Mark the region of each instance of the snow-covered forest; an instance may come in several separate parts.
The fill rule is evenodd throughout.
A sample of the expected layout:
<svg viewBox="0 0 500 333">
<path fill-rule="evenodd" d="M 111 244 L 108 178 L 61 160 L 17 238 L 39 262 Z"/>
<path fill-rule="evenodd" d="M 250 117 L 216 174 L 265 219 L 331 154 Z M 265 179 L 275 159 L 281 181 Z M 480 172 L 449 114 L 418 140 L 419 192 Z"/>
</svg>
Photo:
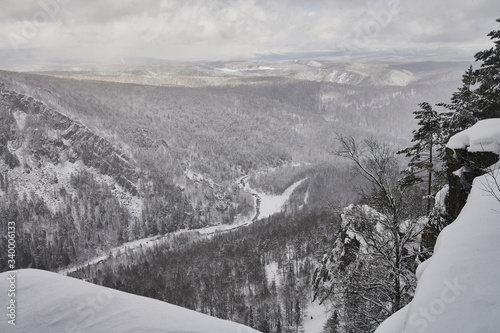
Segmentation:
<svg viewBox="0 0 500 333">
<path fill-rule="evenodd" d="M 15 267 L 10 256 L 0 256 L 1 287 L 14 269 L 19 269 L 19 289 L 47 299 L 43 306 L 28 305 L 32 318 L 18 316 L 21 329 L 32 331 L 47 315 L 51 322 L 39 331 L 63 330 L 68 321 L 82 331 L 160 330 L 167 324 L 168 331 L 303 332 L 493 332 L 499 328 L 500 271 L 491 262 L 498 254 L 500 123 L 500 29 L 488 34 L 495 46 L 475 54 L 476 63 L 436 62 L 340 64 L 333 61 L 227 62 L 149 66 L 84 66 L 77 70 L 62 67 L 34 73 L 0 72 L 0 251 L 7 254 L 13 237 L 16 243 Z M 82 304 L 84 297 L 98 299 L 100 311 L 67 311 Z M 136 310 L 141 320 L 132 324 L 119 318 Z M 46 294 L 55 283 L 60 288 L 51 295 Z"/>
</svg>

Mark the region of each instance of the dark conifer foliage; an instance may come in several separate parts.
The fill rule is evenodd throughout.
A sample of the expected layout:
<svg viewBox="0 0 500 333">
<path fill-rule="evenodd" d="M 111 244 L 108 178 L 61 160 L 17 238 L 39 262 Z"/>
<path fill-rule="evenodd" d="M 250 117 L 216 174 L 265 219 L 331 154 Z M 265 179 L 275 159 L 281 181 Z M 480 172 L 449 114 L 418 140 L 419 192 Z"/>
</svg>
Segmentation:
<svg viewBox="0 0 500 333">
<path fill-rule="evenodd" d="M 481 62 L 481 67 L 474 72 L 475 83 L 478 84 L 477 90 L 478 98 L 478 112 L 476 116 L 481 119 L 492 118 L 496 118 L 500 117 L 500 49 L 500 30 L 493 30 L 488 35 L 495 45 L 492 48 L 478 52 L 475 56 L 476 61 Z M 500 18 L 496 21 L 500 23 Z"/>
<path fill-rule="evenodd" d="M 310 287 L 311 276 L 319 255 L 334 241 L 338 223 L 338 217 L 327 209 L 320 212 L 303 212 L 291 217 L 281 214 L 255 223 L 249 227 L 225 234 L 214 235 L 212 239 L 205 241 L 200 241 L 185 239 L 177 243 L 186 245 L 173 248 L 162 246 L 153 248 L 141 254 L 129 254 L 125 257 L 108 260 L 98 266 L 85 268 L 75 273 L 76 277 L 89 279 L 95 283 L 144 296 L 155 298 L 225 319 L 233 320 L 253 327 L 263 332 L 284 332 L 295 331 L 302 323 L 304 312 L 312 298 Z M 277 265 L 279 275 L 274 277 L 266 273 L 266 266 Z"/>
<path fill-rule="evenodd" d="M 438 233 L 457 216 L 458 212 L 442 212 L 438 209 L 434 211 L 431 209 L 434 196 L 449 179 L 446 179 L 445 169 L 450 166 L 445 155 L 447 143 L 452 136 L 470 127 L 480 120 L 500 117 L 500 30 L 493 30 L 488 35 L 494 44 L 492 48 L 475 53 L 475 60 L 480 63 L 479 69 L 474 69 L 472 65 L 467 69 L 462 77 L 462 85 L 452 95 L 449 103 L 438 103 L 437 106 L 443 107 L 447 110 L 438 114 L 429 103 L 425 102 L 419 104 L 423 110 L 414 113 L 420 127 L 413 131 L 415 144 L 401 151 L 410 159 L 407 170 L 405 170 L 405 179 L 413 182 L 420 179 L 418 173 L 427 169 L 427 214 L 430 218 L 423 236 L 422 249 L 425 253 L 424 258 L 431 255 Z M 455 198 L 463 203 L 469 190 L 465 192 Z M 461 206 L 450 202 L 447 197 L 448 207 Z M 432 186 L 431 181 L 434 177 L 437 186 Z M 465 164 L 470 164 L 473 169 L 478 167 L 466 161 Z M 470 189 L 470 184 L 464 186 Z M 455 192 L 454 187 L 449 190 Z M 467 156 L 462 157 L 467 161 Z M 496 21 L 500 23 L 500 18 Z"/>
<path fill-rule="evenodd" d="M 419 104 L 422 110 L 414 111 L 415 119 L 417 119 L 419 128 L 413 131 L 412 146 L 399 151 L 398 154 L 403 154 L 410 159 L 407 170 L 403 171 L 404 176 L 403 180 L 407 185 L 411 185 L 415 183 L 424 181 L 420 175 L 421 172 L 425 172 L 427 188 L 427 215 L 429 215 L 431 210 L 433 187 L 433 175 L 436 168 L 435 164 L 437 159 L 443 155 L 438 150 L 442 135 L 439 115 L 432 107 L 429 103 L 424 102 Z"/>
</svg>

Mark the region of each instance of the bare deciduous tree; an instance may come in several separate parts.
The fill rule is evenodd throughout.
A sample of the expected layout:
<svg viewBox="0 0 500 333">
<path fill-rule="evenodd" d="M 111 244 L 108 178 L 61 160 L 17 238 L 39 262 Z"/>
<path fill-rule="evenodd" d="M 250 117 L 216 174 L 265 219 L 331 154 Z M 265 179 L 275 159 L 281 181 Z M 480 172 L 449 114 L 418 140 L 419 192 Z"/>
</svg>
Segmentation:
<svg viewBox="0 0 500 333">
<path fill-rule="evenodd" d="M 324 256 L 323 263 L 315 272 L 314 283 L 316 298 L 322 301 L 330 300 L 339 311 L 344 332 L 371 332 L 387 317 L 398 310 L 410 301 L 416 283 L 414 274 L 415 266 L 415 256 L 425 219 L 418 217 L 424 215 L 424 209 L 414 187 L 410 187 L 399 181 L 399 171 L 395 152 L 373 140 L 365 140 L 361 145 L 351 137 L 339 137 L 341 149 L 336 154 L 352 161 L 360 175 L 369 181 L 370 187 L 363 192 L 365 205 L 351 205 L 343 209 L 341 233 L 331 252 Z"/>
</svg>

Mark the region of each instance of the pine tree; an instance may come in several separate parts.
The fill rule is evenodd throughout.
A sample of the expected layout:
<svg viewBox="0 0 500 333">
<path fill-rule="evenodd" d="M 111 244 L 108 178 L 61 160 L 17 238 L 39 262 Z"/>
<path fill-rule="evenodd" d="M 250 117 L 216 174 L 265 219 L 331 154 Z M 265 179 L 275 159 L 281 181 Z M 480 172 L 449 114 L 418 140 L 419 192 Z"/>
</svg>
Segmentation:
<svg viewBox="0 0 500 333">
<path fill-rule="evenodd" d="M 442 122 L 443 146 L 446 144 L 450 137 L 459 132 L 468 128 L 474 124 L 479 120 L 483 119 L 500 117 L 500 30 L 493 30 L 488 35 L 494 42 L 495 46 L 489 49 L 475 53 L 475 62 L 482 62 L 481 67 L 475 70 L 470 66 L 462 77 L 462 86 L 452 96 L 450 103 L 439 103 L 438 105 L 450 110 L 441 114 Z M 500 23 L 500 19 L 496 20 Z"/>
<path fill-rule="evenodd" d="M 302 317 L 301 312 L 300 303 L 298 299 L 296 299 L 295 306 L 295 317 L 294 319 L 296 327 L 297 333 L 298 331 L 299 327 L 302 323 Z"/>
<path fill-rule="evenodd" d="M 476 53 L 475 58 L 476 61 L 482 61 L 481 67 L 474 72 L 475 80 L 479 85 L 476 91 L 479 97 L 478 101 L 479 111 L 476 115 L 479 119 L 494 118 L 500 117 L 500 30 L 493 30 L 488 35 L 494 42 L 495 46 L 487 50 Z M 495 20 L 500 23 L 500 19 Z"/>
<path fill-rule="evenodd" d="M 339 318 L 337 310 L 334 310 L 334 311 L 325 324 L 323 328 L 323 333 L 338 333 L 339 331 Z"/>
<path fill-rule="evenodd" d="M 431 197 L 432 193 L 432 180 L 435 167 L 435 162 L 438 146 L 441 141 L 441 129 L 440 118 L 438 114 L 428 102 L 419 103 L 421 110 L 414 111 L 415 119 L 418 119 L 419 128 L 413 131 L 413 136 L 412 141 L 414 145 L 397 152 L 403 154 L 410 159 L 407 170 L 403 171 L 404 177 L 404 182 L 408 185 L 423 181 L 419 174 L 425 171 L 427 179 L 427 215 L 430 214 L 432 201 Z"/>
<path fill-rule="evenodd" d="M 476 79 L 472 64 L 462 77 L 462 87 L 458 88 L 457 92 L 453 93 L 450 104 L 440 103 L 438 105 L 450 110 L 450 112 L 445 112 L 441 114 L 442 137 L 443 139 L 441 145 L 444 147 L 451 136 L 471 126 L 478 121 L 478 116 L 480 112 L 478 108 L 478 96 L 473 87 L 476 83 Z"/>
<path fill-rule="evenodd" d="M 276 332 L 277 333 L 282 333 L 281 323 L 281 319 L 278 319 L 277 323 Z"/>
<path fill-rule="evenodd" d="M 247 326 L 254 328 L 255 326 L 253 311 L 252 306 L 250 306 L 248 317 L 248 319 L 246 323 Z"/>
<path fill-rule="evenodd" d="M 278 304 L 277 317 L 277 322 L 276 333 L 282 333 L 282 319 L 281 308 Z"/>
</svg>

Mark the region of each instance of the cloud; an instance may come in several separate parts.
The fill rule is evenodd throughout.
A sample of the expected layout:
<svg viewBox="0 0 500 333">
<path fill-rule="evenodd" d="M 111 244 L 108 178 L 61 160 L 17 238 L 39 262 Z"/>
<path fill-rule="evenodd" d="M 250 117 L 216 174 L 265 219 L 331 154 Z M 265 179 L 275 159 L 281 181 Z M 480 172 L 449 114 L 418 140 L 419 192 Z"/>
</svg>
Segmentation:
<svg viewBox="0 0 500 333">
<path fill-rule="evenodd" d="M 137 56 L 177 60 L 222 59 L 237 57 L 250 57 L 257 52 L 272 52 L 339 51 L 349 49 L 366 52 L 385 50 L 418 50 L 435 49 L 439 44 L 464 49 L 468 46 L 489 45 L 486 35 L 490 30 L 499 29 L 495 20 L 500 14 L 495 0 L 463 1 L 401 0 L 366 1 L 296 0 L 126 0 L 117 1 L 111 0 L 29 0 L 25 1 L 3 0 L 8 3 L 0 15 L 0 31 L 4 32 L 0 42 L 0 50 L 11 51 L 22 49 L 43 49 L 61 57 L 78 57 L 93 60 L 105 57 Z"/>
</svg>

